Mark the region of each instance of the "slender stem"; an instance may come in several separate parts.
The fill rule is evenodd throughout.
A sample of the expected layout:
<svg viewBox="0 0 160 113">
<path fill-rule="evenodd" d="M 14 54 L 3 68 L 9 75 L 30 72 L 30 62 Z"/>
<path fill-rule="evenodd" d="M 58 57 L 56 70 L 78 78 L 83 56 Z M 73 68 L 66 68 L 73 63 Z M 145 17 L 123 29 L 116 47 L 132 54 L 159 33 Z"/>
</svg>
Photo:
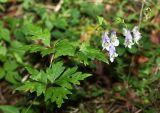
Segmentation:
<svg viewBox="0 0 160 113">
<path fill-rule="evenodd" d="M 134 65 L 135 56 L 132 56 L 130 65 L 129 66 L 128 78 L 131 74 L 132 68 Z"/>
<path fill-rule="evenodd" d="M 51 54 L 50 58 L 50 62 L 49 67 L 51 67 L 54 57 L 54 54 Z"/>
<path fill-rule="evenodd" d="M 142 1 L 141 9 L 139 17 L 139 23 L 138 28 L 140 29 L 142 18 L 143 10 L 145 2 L 145 0 Z"/>
<path fill-rule="evenodd" d="M 27 113 L 29 109 L 30 109 L 33 104 L 33 102 L 39 97 L 36 97 L 29 106 L 25 112 L 26 113 Z"/>
</svg>

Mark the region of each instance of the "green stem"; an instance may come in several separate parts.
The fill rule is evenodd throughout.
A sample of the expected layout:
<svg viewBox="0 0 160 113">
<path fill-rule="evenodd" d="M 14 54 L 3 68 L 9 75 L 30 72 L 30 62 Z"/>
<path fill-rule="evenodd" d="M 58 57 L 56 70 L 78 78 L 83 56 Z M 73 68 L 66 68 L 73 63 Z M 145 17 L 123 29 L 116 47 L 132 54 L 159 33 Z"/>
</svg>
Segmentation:
<svg viewBox="0 0 160 113">
<path fill-rule="evenodd" d="M 54 54 L 51 54 L 50 58 L 50 62 L 49 67 L 51 67 L 54 57 Z"/>
<path fill-rule="evenodd" d="M 132 68 L 134 65 L 135 56 L 132 56 L 130 66 L 129 64 L 129 68 L 128 77 L 130 77 L 132 69 Z"/>
<path fill-rule="evenodd" d="M 140 29 L 142 18 L 143 10 L 145 2 L 145 0 L 142 1 L 141 9 L 139 17 L 139 23 L 138 28 Z"/>
<path fill-rule="evenodd" d="M 29 109 L 30 109 L 33 104 L 33 102 L 39 97 L 36 97 L 32 102 L 24 113 L 27 113 Z"/>
</svg>

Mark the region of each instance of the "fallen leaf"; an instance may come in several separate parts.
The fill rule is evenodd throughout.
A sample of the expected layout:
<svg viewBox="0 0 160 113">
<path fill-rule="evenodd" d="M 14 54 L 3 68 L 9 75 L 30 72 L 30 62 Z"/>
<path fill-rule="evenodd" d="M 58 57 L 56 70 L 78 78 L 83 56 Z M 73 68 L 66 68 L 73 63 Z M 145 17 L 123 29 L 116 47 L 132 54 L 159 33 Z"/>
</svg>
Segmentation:
<svg viewBox="0 0 160 113">
<path fill-rule="evenodd" d="M 143 64 L 149 61 L 149 58 L 144 56 L 140 56 L 138 59 L 138 63 L 141 64 Z"/>
<path fill-rule="evenodd" d="M 106 4 L 105 7 L 105 11 L 108 12 L 111 10 L 112 6 L 110 4 Z"/>
<path fill-rule="evenodd" d="M 82 32 L 80 36 L 80 42 L 85 42 L 90 39 L 89 38 L 89 37 L 87 33 L 83 32 Z"/>
<path fill-rule="evenodd" d="M 152 30 L 151 33 L 151 42 L 155 44 L 159 44 L 160 42 L 160 30 Z"/>
</svg>

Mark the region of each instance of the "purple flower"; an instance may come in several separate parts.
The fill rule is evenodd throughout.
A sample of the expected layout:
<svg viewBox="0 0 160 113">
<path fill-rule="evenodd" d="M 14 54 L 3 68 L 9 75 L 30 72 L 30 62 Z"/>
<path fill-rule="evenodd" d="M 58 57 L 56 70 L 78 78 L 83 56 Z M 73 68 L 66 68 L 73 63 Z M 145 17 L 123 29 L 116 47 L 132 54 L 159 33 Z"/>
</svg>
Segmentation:
<svg viewBox="0 0 160 113">
<path fill-rule="evenodd" d="M 103 41 L 102 43 L 103 51 L 104 49 L 109 50 L 110 38 L 109 40 L 108 33 L 106 32 L 104 32 Z"/>
<path fill-rule="evenodd" d="M 111 39 L 110 37 L 111 41 L 111 44 L 112 42 L 113 46 L 118 46 L 119 45 L 119 41 L 116 35 L 116 33 L 117 32 L 113 31 L 111 33 Z"/>
<path fill-rule="evenodd" d="M 118 54 L 116 52 L 115 46 L 112 45 L 114 44 L 110 44 L 109 49 L 109 57 L 111 62 L 113 62 L 116 56 L 117 58 Z"/>
<path fill-rule="evenodd" d="M 125 47 L 131 48 L 133 44 L 134 44 L 132 40 L 132 36 L 130 31 L 127 29 L 125 28 L 123 29 L 124 33 L 123 33 L 125 37 L 125 42 L 124 43 Z"/>
<path fill-rule="evenodd" d="M 138 26 L 135 26 L 132 31 L 133 33 L 134 39 L 134 43 L 139 44 L 138 42 L 141 38 L 141 32 L 140 34 Z"/>
<path fill-rule="evenodd" d="M 108 34 L 109 33 L 105 32 L 104 33 L 102 44 L 103 50 L 106 49 L 109 53 L 109 57 L 111 62 L 113 62 L 116 56 L 117 58 L 118 54 L 116 52 L 115 46 L 118 46 L 119 45 L 119 41 L 116 35 L 116 32 L 114 31 L 111 32 L 111 36 L 109 39 Z"/>
</svg>

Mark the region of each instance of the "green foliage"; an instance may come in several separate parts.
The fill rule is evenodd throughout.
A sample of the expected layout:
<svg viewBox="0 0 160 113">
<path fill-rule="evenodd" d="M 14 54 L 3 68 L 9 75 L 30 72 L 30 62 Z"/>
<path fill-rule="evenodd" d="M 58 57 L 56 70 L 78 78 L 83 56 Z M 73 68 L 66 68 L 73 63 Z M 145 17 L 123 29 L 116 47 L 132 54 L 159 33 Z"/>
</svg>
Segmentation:
<svg viewBox="0 0 160 113">
<path fill-rule="evenodd" d="M 21 86 L 15 89 L 18 90 L 22 90 L 27 92 L 28 91 L 32 93 L 32 92 L 36 92 L 38 97 L 40 95 L 43 93 L 45 93 L 46 87 L 45 89 L 45 84 L 44 84 L 37 82 L 30 82 L 28 81 L 26 82 Z"/>
<path fill-rule="evenodd" d="M 98 15 L 98 19 L 99 25 L 103 25 L 102 24 L 104 20 L 104 18 L 99 16 Z"/>
<path fill-rule="evenodd" d="M 4 68 L 0 68 L 1 69 L 0 78 L 0 79 L 4 78 L 9 82 L 15 84 L 17 84 L 19 82 L 17 81 L 20 76 L 19 75 L 17 71 L 16 70 L 17 66 L 18 68 L 18 64 L 15 62 L 5 62 L 4 66 L 2 67 Z"/>
<path fill-rule="evenodd" d="M 67 89 L 63 87 L 51 87 L 47 89 L 46 92 L 45 97 L 45 101 L 50 100 L 52 101 L 50 102 L 56 102 L 57 106 L 60 107 L 61 107 L 62 103 L 64 103 L 63 99 L 64 101 L 64 99 L 68 99 L 67 95 L 72 93 Z"/>
<path fill-rule="evenodd" d="M 3 47 L 1 43 L 0 45 L 0 55 L 5 56 L 7 52 L 7 51 L 6 47 Z"/>
<path fill-rule="evenodd" d="M 60 107 L 68 98 L 69 102 L 60 111 L 63 109 L 63 112 L 73 112 L 69 110 L 79 110 L 79 112 L 90 113 L 86 107 L 86 100 L 90 102 L 95 101 L 97 107 L 97 102 L 101 102 L 108 106 L 111 102 L 113 106 L 126 97 L 130 97 L 124 102 L 134 107 L 132 108 L 143 110 L 140 112 L 153 113 L 158 113 L 159 108 L 156 108 L 158 101 L 160 98 L 158 89 L 160 76 L 160 48 L 158 40 L 158 33 L 160 28 L 157 17 L 160 4 L 158 0 L 150 1 L 145 2 L 140 29 L 142 36 L 140 44 L 130 49 L 124 48 L 124 36 L 122 36 L 122 28 L 126 27 L 130 29 L 135 25 L 139 25 L 139 14 L 142 1 L 133 1 L 125 0 L 120 2 L 109 0 L 111 1 L 103 0 L 89 0 L 85 1 L 79 0 L 62 0 L 64 3 L 53 3 L 60 0 L 0 0 L 0 76 L 0 87 L 2 95 L 7 100 L 7 104 L 14 103 L 17 107 L 6 105 L 1 105 L 0 110 L 5 113 L 40 113 L 43 108 L 45 112 L 57 112 L 57 106 Z M 102 50 L 101 44 L 102 36 L 102 32 L 115 30 L 120 41 L 120 45 L 116 48 L 118 55 L 117 59 L 112 64 L 108 65 L 108 56 L 106 52 Z M 93 112 L 102 113 L 107 111 L 100 106 L 105 106 L 100 104 L 98 108 L 93 106 Z M 111 98 L 104 100 L 100 100 L 106 92 L 107 89 L 107 95 Z M 83 80 L 92 74 L 94 75 L 93 79 L 89 79 L 89 82 Z M 119 111 L 122 112 L 138 112 L 136 111 L 132 111 L 128 106 L 126 111 Z M 94 89 L 90 93 L 90 89 L 94 86 L 98 86 L 99 89 Z M 106 89 L 105 83 L 112 88 Z M 80 81 L 84 81 L 81 87 L 76 85 L 80 85 Z M 15 94 L 18 102 L 13 99 Z M 156 43 L 152 43 L 150 40 L 156 40 Z M 8 95 L 12 95 L 9 99 Z M 33 97 L 36 100 L 32 101 Z M 72 104 L 77 103 L 76 106 Z M 56 9 L 60 8 L 57 12 Z M 5 83 L 5 88 L 3 87 Z M 124 105 L 124 110 L 126 105 Z"/>
<path fill-rule="evenodd" d="M 9 105 L 0 105 L 0 110 L 4 111 L 2 112 L 5 113 L 20 113 L 19 109 L 13 106 Z"/>
<path fill-rule="evenodd" d="M 101 53 L 103 52 L 98 49 L 94 48 L 88 43 L 83 43 L 80 47 L 80 52 L 78 54 L 80 60 L 84 62 L 84 64 L 88 64 L 88 59 L 95 60 L 96 59 L 102 61 L 106 63 L 108 63 L 108 61 L 106 57 L 103 53 Z"/>
<path fill-rule="evenodd" d="M 1 26 L 0 27 L 0 40 L 2 40 L 2 39 L 8 42 L 10 41 L 10 33 L 8 29 L 4 28 Z"/>
<path fill-rule="evenodd" d="M 0 3 L 4 3 L 8 1 L 9 0 L 0 0 Z"/>
<path fill-rule="evenodd" d="M 68 55 L 69 56 L 74 56 L 75 54 L 76 47 L 72 44 L 74 43 L 71 43 L 67 40 L 61 40 L 57 42 L 55 46 L 55 57 L 64 56 Z"/>
<path fill-rule="evenodd" d="M 31 23 L 27 23 L 25 26 L 26 33 L 25 31 L 26 35 L 31 36 L 32 41 L 33 40 L 36 40 L 41 39 L 44 44 L 45 45 L 50 46 L 50 39 L 51 35 L 49 30 L 47 29 L 42 29 L 42 28 Z"/>
<path fill-rule="evenodd" d="M 27 81 L 22 85 L 20 87 L 16 88 L 16 90 L 20 90 L 32 92 L 36 92 L 38 97 L 39 96 L 42 94 L 44 94 L 45 98 L 45 101 L 50 100 L 52 101 L 50 102 L 56 102 L 57 106 L 60 107 L 61 107 L 62 103 L 64 102 L 63 99 L 68 99 L 67 96 L 67 95 L 72 93 L 71 92 L 70 90 L 73 88 L 72 85 L 78 85 L 81 83 L 78 81 L 83 80 L 87 77 L 91 75 L 89 74 L 82 74 L 82 73 L 77 71 L 77 68 L 73 67 L 74 68 L 69 68 L 65 70 L 65 67 L 64 67 L 62 62 L 52 63 L 51 67 L 47 68 L 45 71 L 41 70 L 39 71 L 35 69 L 28 67 L 26 68 L 30 75 L 30 79 L 34 81 L 35 82 Z M 53 86 L 49 87 L 48 87 L 46 86 L 50 84 Z M 55 86 L 58 85 L 59 87 Z"/>
</svg>

